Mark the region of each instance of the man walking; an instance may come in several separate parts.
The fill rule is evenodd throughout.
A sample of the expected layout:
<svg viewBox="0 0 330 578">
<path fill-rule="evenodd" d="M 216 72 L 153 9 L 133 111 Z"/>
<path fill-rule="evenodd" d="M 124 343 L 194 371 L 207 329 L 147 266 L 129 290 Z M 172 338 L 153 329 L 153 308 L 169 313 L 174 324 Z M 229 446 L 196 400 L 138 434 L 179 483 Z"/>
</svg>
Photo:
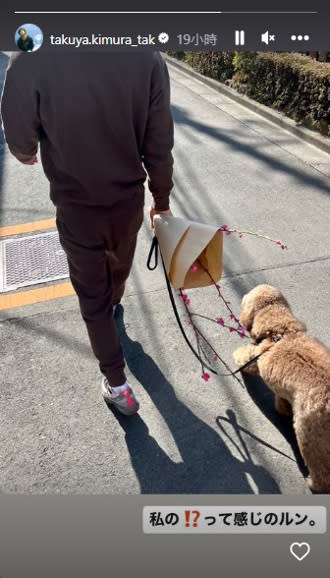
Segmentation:
<svg viewBox="0 0 330 578">
<path fill-rule="evenodd" d="M 173 121 L 170 108 L 170 84 L 166 65 L 158 52 L 124 53 L 68 53 L 52 54 L 39 52 L 32 55 L 20 54 L 12 57 L 6 76 L 1 105 L 4 133 L 10 150 L 21 162 L 32 165 L 37 162 L 38 142 L 44 171 L 50 182 L 50 197 L 56 208 L 56 220 L 61 244 L 67 256 L 71 282 L 78 296 L 81 313 L 86 325 L 92 348 L 103 374 L 102 387 L 104 398 L 126 415 L 135 413 L 140 407 L 131 386 L 127 381 L 123 353 L 113 316 L 114 306 L 121 301 L 133 260 L 138 232 L 142 224 L 144 212 L 144 183 L 147 177 L 153 201 L 150 211 L 151 225 L 155 214 L 162 213 L 171 215 L 169 198 L 172 187 L 173 157 Z"/>
</svg>

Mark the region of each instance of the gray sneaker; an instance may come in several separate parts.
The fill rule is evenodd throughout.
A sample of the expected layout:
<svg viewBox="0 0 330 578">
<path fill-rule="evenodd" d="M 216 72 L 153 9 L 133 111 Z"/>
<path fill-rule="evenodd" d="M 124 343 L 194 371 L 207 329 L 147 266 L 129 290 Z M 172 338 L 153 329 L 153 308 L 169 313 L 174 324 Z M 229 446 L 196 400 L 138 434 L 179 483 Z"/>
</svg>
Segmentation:
<svg viewBox="0 0 330 578">
<path fill-rule="evenodd" d="M 115 406 L 122 414 L 127 415 L 131 415 L 136 413 L 139 409 L 139 403 L 136 398 L 131 386 L 130 386 L 125 390 L 116 394 L 112 391 L 107 378 L 103 375 L 102 382 L 102 390 L 103 396 L 106 402 Z"/>
</svg>

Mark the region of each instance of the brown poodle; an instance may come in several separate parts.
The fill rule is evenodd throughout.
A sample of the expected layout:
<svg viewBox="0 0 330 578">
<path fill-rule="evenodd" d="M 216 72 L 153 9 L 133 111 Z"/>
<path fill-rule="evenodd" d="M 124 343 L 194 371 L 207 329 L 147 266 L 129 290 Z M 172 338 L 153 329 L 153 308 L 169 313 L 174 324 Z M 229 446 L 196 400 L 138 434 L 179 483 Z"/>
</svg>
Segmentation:
<svg viewBox="0 0 330 578">
<path fill-rule="evenodd" d="M 301 454 L 309 471 L 308 484 L 312 491 L 324 493 L 330 492 L 330 350 L 319 341 L 306 335 L 305 326 L 294 317 L 288 304 L 280 291 L 269 285 L 259 285 L 243 297 L 240 322 L 246 326 L 255 343 L 240 347 L 234 353 L 235 362 L 240 367 L 260 354 L 259 358 L 243 370 L 250 373 L 258 373 L 275 394 L 275 407 L 280 414 L 289 415 L 292 410 L 295 433 Z"/>
</svg>

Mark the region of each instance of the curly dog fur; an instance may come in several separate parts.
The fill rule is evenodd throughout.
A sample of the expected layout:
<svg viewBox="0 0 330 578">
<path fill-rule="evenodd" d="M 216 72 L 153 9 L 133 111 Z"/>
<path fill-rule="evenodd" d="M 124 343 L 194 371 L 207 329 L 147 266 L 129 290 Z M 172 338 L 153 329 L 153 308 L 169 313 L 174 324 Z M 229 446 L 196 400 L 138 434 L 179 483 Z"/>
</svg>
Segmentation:
<svg viewBox="0 0 330 578">
<path fill-rule="evenodd" d="M 278 289 L 268 285 L 259 285 L 243 297 L 240 322 L 246 326 L 255 343 L 240 347 L 234 353 L 234 358 L 237 365 L 242 366 L 258 355 L 262 354 L 257 360 L 246 368 L 246 372 L 259 374 L 268 386 L 275 394 L 275 407 L 280 414 L 287 415 L 293 414 L 293 422 L 297 440 L 301 454 L 309 471 L 308 484 L 312 491 L 324 493 L 330 492 L 330 350 L 316 339 L 307 336 L 305 325 L 294 317 L 288 303 Z"/>
</svg>

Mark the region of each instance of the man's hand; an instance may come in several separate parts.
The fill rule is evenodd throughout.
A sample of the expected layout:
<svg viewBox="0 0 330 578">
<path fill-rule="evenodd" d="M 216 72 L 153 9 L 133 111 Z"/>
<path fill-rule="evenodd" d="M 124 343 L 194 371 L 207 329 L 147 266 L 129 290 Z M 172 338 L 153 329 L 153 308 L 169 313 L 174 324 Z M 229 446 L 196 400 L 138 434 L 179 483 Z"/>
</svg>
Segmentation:
<svg viewBox="0 0 330 578">
<path fill-rule="evenodd" d="M 38 159 L 36 155 L 35 156 L 28 160 L 24 161 L 23 160 L 23 164 L 32 165 L 36 164 L 38 161 Z"/>
<path fill-rule="evenodd" d="M 154 228 L 154 224 L 153 220 L 154 216 L 158 214 L 162 215 L 166 215 L 173 216 L 171 211 L 170 209 L 163 211 L 157 211 L 154 209 L 154 205 L 151 205 L 153 206 L 149 207 L 151 223 L 152 230 Z"/>
</svg>

